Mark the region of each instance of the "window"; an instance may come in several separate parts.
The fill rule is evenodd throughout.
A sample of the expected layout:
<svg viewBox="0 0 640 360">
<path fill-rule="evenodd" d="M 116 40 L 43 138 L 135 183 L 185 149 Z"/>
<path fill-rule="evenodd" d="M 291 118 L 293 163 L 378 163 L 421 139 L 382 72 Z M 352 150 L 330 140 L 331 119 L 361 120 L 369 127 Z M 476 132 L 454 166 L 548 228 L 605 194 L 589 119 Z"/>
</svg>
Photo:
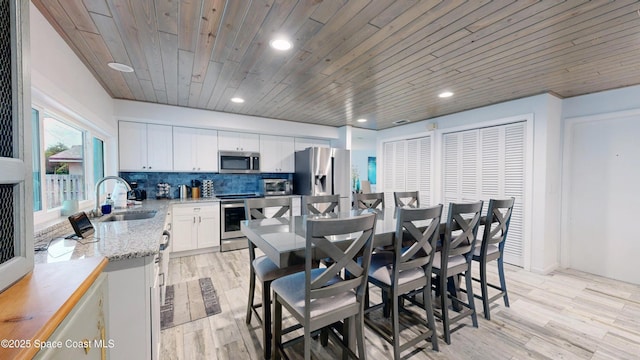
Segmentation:
<svg viewBox="0 0 640 360">
<path fill-rule="evenodd" d="M 93 176 L 94 182 L 104 177 L 104 142 L 100 139 L 93 137 Z"/>
<path fill-rule="evenodd" d="M 65 201 L 73 200 L 80 201 L 93 199 L 88 193 L 90 184 L 103 177 L 105 172 L 104 165 L 104 141 L 98 137 L 92 136 L 91 131 L 61 116 L 52 114 L 41 108 L 33 108 L 32 113 L 33 135 L 33 148 L 34 212 L 60 209 Z M 58 216 L 53 212 L 50 216 Z"/>
<path fill-rule="evenodd" d="M 32 139 L 33 149 L 32 153 L 33 169 L 33 193 L 34 211 L 38 211 L 42 210 L 41 174 L 40 167 L 40 139 L 39 132 L 40 126 L 39 115 L 39 111 L 35 109 L 32 109 Z"/>
</svg>

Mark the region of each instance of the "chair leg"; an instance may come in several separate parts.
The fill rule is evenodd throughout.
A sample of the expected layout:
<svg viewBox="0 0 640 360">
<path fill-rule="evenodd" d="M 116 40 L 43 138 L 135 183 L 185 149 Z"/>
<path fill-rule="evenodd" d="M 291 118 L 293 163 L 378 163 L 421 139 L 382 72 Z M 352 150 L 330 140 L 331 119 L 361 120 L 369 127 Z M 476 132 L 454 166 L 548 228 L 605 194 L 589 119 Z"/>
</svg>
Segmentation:
<svg viewBox="0 0 640 360">
<path fill-rule="evenodd" d="M 389 302 L 389 292 L 385 289 L 381 289 L 382 300 L 384 304 L 383 307 L 383 315 L 385 318 L 389 318 L 391 314 L 391 310 Z"/>
<path fill-rule="evenodd" d="M 364 312 L 362 312 L 356 316 L 356 334 L 357 340 L 356 338 L 358 349 L 358 358 L 361 360 L 366 360 L 366 354 L 364 342 L 365 341 L 364 334 Z"/>
<path fill-rule="evenodd" d="M 250 263 L 250 277 L 249 292 L 247 309 L 246 318 L 246 324 L 250 324 L 252 315 L 252 312 L 254 300 L 255 286 L 256 278 L 254 270 L 252 265 Z"/>
<path fill-rule="evenodd" d="M 393 344 L 394 360 L 400 360 L 400 352 L 399 329 L 399 299 L 396 293 L 390 292 L 392 296 L 391 300 L 392 306 L 392 322 Z"/>
<path fill-rule="evenodd" d="M 271 355 L 271 343 L 272 339 L 271 328 L 271 295 L 270 282 L 263 282 L 262 300 L 263 318 L 263 333 L 264 355 L 264 359 L 270 359 Z"/>
<path fill-rule="evenodd" d="M 437 335 L 436 331 L 435 320 L 433 310 L 433 301 L 431 295 L 431 288 L 430 283 L 428 287 L 427 285 L 423 290 L 423 294 L 424 304 L 428 326 L 432 333 L 431 338 L 432 347 L 434 351 L 439 351 Z"/>
<path fill-rule="evenodd" d="M 273 360 L 280 360 L 281 356 L 279 349 L 281 348 L 282 340 L 282 306 L 280 302 L 277 294 L 275 294 L 273 304 L 274 309 L 273 310 Z"/>
<path fill-rule="evenodd" d="M 447 287 L 448 278 L 444 272 L 440 277 L 440 281 L 441 297 L 440 295 L 441 301 L 441 309 L 443 328 L 443 333 L 445 342 L 449 345 L 451 344 L 450 333 L 449 327 L 448 306 L 449 301 L 448 296 L 448 292 L 446 291 Z"/>
<path fill-rule="evenodd" d="M 330 331 L 326 328 L 323 328 L 320 333 L 320 342 L 323 347 L 326 347 L 328 344 L 328 331 Z"/>
<path fill-rule="evenodd" d="M 308 326 L 304 326 L 304 359 L 306 360 L 310 360 L 311 358 L 311 334 Z"/>
<path fill-rule="evenodd" d="M 468 268 L 465 273 L 466 287 L 467 287 L 466 292 L 467 292 L 468 304 L 472 311 L 471 315 L 472 319 L 473 327 L 478 327 L 477 314 L 475 306 L 475 302 L 473 292 L 473 281 L 471 273 L 471 266 L 470 262 Z"/>
<path fill-rule="evenodd" d="M 502 256 L 497 260 L 498 264 L 498 271 L 501 285 L 501 289 L 503 293 L 503 299 L 506 307 L 509 307 L 509 301 L 507 292 L 506 281 L 504 271 L 504 265 Z"/>
<path fill-rule="evenodd" d="M 348 360 L 349 358 L 349 354 L 347 350 L 345 350 L 350 348 L 350 341 L 349 341 L 352 336 L 351 329 L 352 331 L 352 319 L 350 318 L 345 318 L 344 321 L 343 328 L 342 333 L 343 331 L 342 338 L 344 347 L 342 353 L 342 360 Z"/>
<path fill-rule="evenodd" d="M 480 273 L 480 281 L 482 297 L 484 317 L 488 320 L 490 320 L 490 304 L 489 300 L 487 280 L 486 266 L 486 262 L 483 258 L 479 263 Z"/>
</svg>

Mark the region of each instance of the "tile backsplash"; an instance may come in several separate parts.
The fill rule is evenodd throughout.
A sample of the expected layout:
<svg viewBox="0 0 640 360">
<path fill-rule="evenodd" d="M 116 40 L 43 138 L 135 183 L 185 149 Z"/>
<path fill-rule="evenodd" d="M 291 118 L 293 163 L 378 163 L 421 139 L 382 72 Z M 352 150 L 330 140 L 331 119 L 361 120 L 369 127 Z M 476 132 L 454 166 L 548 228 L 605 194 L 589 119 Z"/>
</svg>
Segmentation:
<svg viewBox="0 0 640 360">
<path fill-rule="evenodd" d="M 167 183 L 171 185 L 171 190 L 172 198 L 179 198 L 179 185 L 184 185 L 191 186 L 193 180 L 213 180 L 214 186 L 214 193 L 219 194 L 261 193 L 264 193 L 261 179 L 278 178 L 293 180 L 293 174 L 287 173 L 236 174 L 203 173 L 151 172 L 120 172 L 118 175 L 128 182 L 138 182 L 138 188 L 143 189 L 147 192 L 147 198 L 156 198 L 156 185 L 159 183 Z"/>
</svg>

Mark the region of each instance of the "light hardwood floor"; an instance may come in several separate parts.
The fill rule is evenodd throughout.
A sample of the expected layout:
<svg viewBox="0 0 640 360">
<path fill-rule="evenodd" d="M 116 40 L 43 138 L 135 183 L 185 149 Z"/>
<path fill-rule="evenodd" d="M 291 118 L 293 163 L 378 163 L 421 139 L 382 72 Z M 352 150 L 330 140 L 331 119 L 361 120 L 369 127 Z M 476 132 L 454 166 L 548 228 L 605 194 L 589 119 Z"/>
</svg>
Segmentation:
<svg viewBox="0 0 640 360">
<path fill-rule="evenodd" d="M 509 265 L 506 274 L 511 307 L 506 309 L 500 300 L 492 305 L 492 321 L 482 318 L 481 302 L 477 300 L 479 328 L 472 328 L 470 319 L 461 321 L 463 325 L 452 334 L 452 345 L 447 345 L 440 339 L 440 352 L 434 352 L 426 342 L 412 353 L 408 351 L 403 354 L 405 358 L 420 359 L 640 359 L 640 286 L 608 279 L 573 270 L 558 270 L 549 275 L 534 274 Z M 169 283 L 177 283 L 203 277 L 212 277 L 223 313 L 164 330 L 161 334 L 161 359 L 262 359 L 262 333 L 255 316 L 250 325 L 245 325 L 245 316 L 248 287 L 248 254 L 247 249 L 221 253 L 212 253 L 170 260 Z M 366 346 L 369 359 L 392 358 L 390 345 L 366 328 Z M 314 340 L 313 356 L 322 359 L 339 359 L 339 348 L 331 344 L 324 349 Z M 301 346 L 287 349 L 291 358 L 300 358 Z M 491 266 L 493 281 L 497 281 L 495 266 Z M 410 332 L 421 327 L 417 325 L 404 330 Z M 442 334 L 439 322 L 437 331 Z M 255 295 L 259 299 L 259 288 Z"/>
</svg>

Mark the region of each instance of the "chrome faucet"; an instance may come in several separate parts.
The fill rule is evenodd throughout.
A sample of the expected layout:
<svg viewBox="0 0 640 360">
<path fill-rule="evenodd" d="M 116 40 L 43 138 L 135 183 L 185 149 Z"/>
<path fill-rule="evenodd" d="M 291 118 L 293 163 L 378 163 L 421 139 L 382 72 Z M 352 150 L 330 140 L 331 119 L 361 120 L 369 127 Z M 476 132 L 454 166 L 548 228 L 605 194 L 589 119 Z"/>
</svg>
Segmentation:
<svg viewBox="0 0 640 360">
<path fill-rule="evenodd" d="M 101 184 L 107 180 L 111 179 L 119 181 L 123 183 L 127 189 L 127 191 L 131 191 L 132 190 L 128 182 L 120 177 L 116 176 L 106 176 L 98 181 L 96 184 L 95 189 L 95 207 L 93 211 L 93 214 L 95 217 L 103 215 L 101 213 L 99 202 L 99 188 Z"/>
</svg>

